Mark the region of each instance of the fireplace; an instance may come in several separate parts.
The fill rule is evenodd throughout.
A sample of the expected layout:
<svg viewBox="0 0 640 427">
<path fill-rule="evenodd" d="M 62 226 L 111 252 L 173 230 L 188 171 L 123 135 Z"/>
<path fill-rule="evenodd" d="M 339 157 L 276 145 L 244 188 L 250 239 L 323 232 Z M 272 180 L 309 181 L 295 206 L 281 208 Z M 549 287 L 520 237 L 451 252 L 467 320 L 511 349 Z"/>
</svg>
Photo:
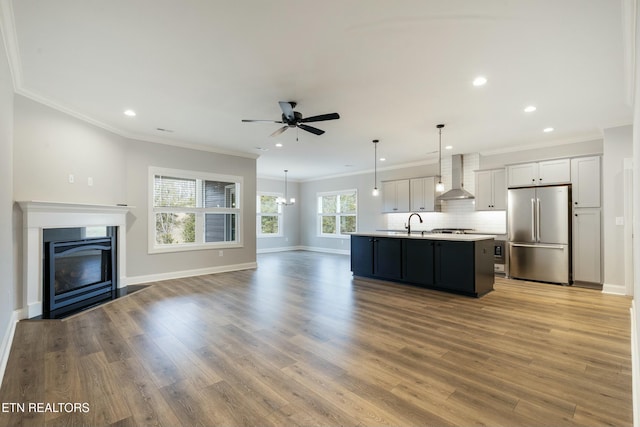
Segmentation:
<svg viewBox="0 0 640 427">
<path fill-rule="evenodd" d="M 53 240 L 47 241 L 47 231 L 45 229 L 43 281 L 43 318 L 58 318 L 86 308 L 106 300 L 110 300 L 116 297 L 117 288 L 116 261 L 116 248 L 113 227 L 103 227 L 110 236 L 87 238 L 76 240 Z M 82 235 L 86 235 L 86 228 L 70 229 L 72 235 L 75 230 Z M 51 230 L 59 234 L 61 230 Z"/>
<path fill-rule="evenodd" d="M 127 286 L 126 269 L 126 238 L 127 216 L 133 207 L 117 205 L 98 205 L 74 203 L 32 201 L 17 202 L 23 212 L 22 224 L 23 232 L 22 272 L 23 282 L 23 293 L 22 297 L 24 308 L 20 318 L 36 318 L 44 315 L 45 308 L 44 299 L 44 280 L 46 275 L 44 261 L 45 241 L 77 241 L 97 237 L 113 237 L 112 254 L 115 258 L 115 285 L 120 292 Z M 78 232 L 72 237 L 66 230 L 72 228 L 84 228 L 92 229 L 83 234 Z M 112 234 L 104 234 L 105 227 L 111 227 Z M 54 232 L 54 237 L 45 239 L 43 235 Z M 97 228 L 102 228 L 103 234 L 96 233 Z"/>
</svg>

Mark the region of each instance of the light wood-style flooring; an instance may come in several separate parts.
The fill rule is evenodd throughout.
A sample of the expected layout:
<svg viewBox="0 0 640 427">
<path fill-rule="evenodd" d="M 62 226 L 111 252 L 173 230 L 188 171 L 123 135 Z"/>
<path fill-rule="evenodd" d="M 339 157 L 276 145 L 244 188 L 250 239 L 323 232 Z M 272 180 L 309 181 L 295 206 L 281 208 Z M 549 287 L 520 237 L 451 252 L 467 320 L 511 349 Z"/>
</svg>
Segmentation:
<svg viewBox="0 0 640 427">
<path fill-rule="evenodd" d="M 0 403 L 88 403 L 88 412 L 7 411 L 0 413 L 0 426 L 445 426 L 632 426 L 629 298 L 602 294 L 594 290 L 499 279 L 492 293 L 478 299 L 403 285 L 352 279 L 347 256 L 302 252 L 259 255 L 259 269 L 160 282 L 133 294 L 63 320 L 19 321 L 0 395 Z"/>
</svg>

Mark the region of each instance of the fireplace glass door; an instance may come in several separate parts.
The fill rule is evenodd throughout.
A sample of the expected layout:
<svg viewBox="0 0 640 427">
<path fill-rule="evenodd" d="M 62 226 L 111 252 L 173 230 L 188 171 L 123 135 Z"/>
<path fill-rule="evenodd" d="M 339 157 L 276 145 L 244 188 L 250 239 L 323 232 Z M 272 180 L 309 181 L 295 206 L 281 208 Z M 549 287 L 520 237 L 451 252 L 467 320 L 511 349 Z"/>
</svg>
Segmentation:
<svg viewBox="0 0 640 427">
<path fill-rule="evenodd" d="M 49 318 L 55 318 L 66 314 L 71 311 L 76 311 L 103 300 L 115 298 L 116 287 L 115 282 L 115 252 L 114 237 L 105 237 L 101 238 L 91 238 L 74 241 L 54 241 L 46 243 L 45 250 L 44 317 Z"/>
</svg>

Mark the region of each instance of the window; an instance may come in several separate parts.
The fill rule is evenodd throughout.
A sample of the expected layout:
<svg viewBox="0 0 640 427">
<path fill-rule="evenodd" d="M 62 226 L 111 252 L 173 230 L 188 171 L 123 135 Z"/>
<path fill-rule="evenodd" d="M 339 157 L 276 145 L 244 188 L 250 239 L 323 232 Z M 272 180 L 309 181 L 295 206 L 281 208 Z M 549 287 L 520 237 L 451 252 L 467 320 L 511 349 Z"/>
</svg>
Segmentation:
<svg viewBox="0 0 640 427">
<path fill-rule="evenodd" d="M 346 237 L 346 233 L 357 232 L 357 190 L 346 190 L 337 192 L 318 193 L 318 204 L 317 208 L 318 214 L 318 225 L 319 235 L 325 237 Z"/>
<path fill-rule="evenodd" d="M 257 196 L 257 237 L 278 237 L 282 236 L 282 205 L 277 203 L 278 199 L 283 197 L 283 194 L 269 193 L 259 193 Z"/>
<path fill-rule="evenodd" d="M 212 174 L 168 169 L 150 168 L 150 188 L 149 253 L 201 249 L 216 247 L 237 247 L 242 245 L 240 227 L 241 222 L 240 195 L 242 177 Z"/>
</svg>

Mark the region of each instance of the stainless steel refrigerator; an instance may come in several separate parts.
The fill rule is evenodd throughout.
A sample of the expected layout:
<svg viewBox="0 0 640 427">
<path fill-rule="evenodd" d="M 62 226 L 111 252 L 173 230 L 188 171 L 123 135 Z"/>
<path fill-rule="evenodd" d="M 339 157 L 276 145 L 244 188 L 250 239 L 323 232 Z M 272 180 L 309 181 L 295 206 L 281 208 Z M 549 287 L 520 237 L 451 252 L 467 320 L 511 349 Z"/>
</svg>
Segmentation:
<svg viewBox="0 0 640 427">
<path fill-rule="evenodd" d="M 571 189 L 567 184 L 557 186 L 533 187 L 508 189 L 508 231 L 509 277 L 569 285 L 572 281 L 571 276 L 571 219 L 570 215 Z"/>
</svg>

